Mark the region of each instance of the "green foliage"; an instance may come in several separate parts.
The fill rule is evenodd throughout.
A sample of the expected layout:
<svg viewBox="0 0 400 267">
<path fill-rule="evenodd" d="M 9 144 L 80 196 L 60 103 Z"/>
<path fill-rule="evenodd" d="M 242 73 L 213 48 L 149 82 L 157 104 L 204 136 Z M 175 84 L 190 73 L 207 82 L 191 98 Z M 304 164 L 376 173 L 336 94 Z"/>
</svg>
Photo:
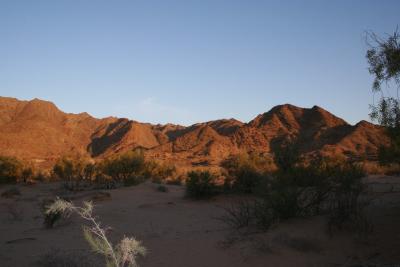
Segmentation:
<svg viewBox="0 0 400 267">
<path fill-rule="evenodd" d="M 347 162 L 324 159 L 317 159 L 307 164 L 299 162 L 293 162 L 272 174 L 263 178 L 258 190 L 254 191 L 256 198 L 252 203 L 247 202 L 239 204 L 237 207 L 229 209 L 224 219 L 228 224 L 233 225 L 237 228 L 248 226 L 249 224 L 265 230 L 275 223 L 293 218 L 300 217 L 311 216 L 319 214 L 328 214 L 332 222 L 336 221 L 341 222 L 347 221 L 351 218 L 351 214 L 355 213 L 359 209 L 360 197 L 364 189 L 360 179 L 366 175 L 360 166 Z"/>
<path fill-rule="evenodd" d="M 298 146 L 296 145 L 294 141 L 290 142 L 286 142 L 281 145 L 282 146 L 277 149 L 275 149 L 274 154 L 274 161 L 277 167 L 280 171 L 288 171 L 294 167 L 300 160 L 300 152 Z"/>
<path fill-rule="evenodd" d="M 174 165 L 165 163 L 159 163 L 155 161 L 146 161 L 144 165 L 143 175 L 147 178 L 151 178 L 151 180 L 155 183 L 161 183 L 161 182 L 166 180 L 169 178 L 173 177 L 176 172 L 176 169 Z"/>
<path fill-rule="evenodd" d="M 369 65 L 369 72 L 374 76 L 373 89 L 377 91 L 381 91 L 381 83 L 393 80 L 398 84 L 400 81 L 400 36 L 396 28 L 396 31 L 385 39 L 381 38 L 373 33 L 368 33 L 367 38 L 368 36 L 370 43 L 372 40 L 373 44 L 370 44 L 370 48 L 367 52 L 366 56 L 368 60 Z"/>
<path fill-rule="evenodd" d="M 216 176 L 208 171 L 192 171 L 188 173 L 188 178 L 186 181 L 186 195 L 189 197 L 198 199 L 203 198 L 208 198 L 218 193 L 218 187 L 216 184 Z"/>
<path fill-rule="evenodd" d="M 101 165 L 101 169 L 103 173 L 109 176 L 113 179 L 117 181 L 122 182 L 126 185 L 134 185 L 138 183 L 143 180 L 143 175 L 145 168 L 145 162 L 143 154 L 141 151 L 132 151 L 119 155 L 112 158 L 106 159 Z"/>
<path fill-rule="evenodd" d="M 392 141 L 390 146 L 380 148 L 379 155 L 380 162 L 383 164 L 396 163 L 400 163 L 400 103 L 398 94 L 398 90 L 400 85 L 400 36 L 397 30 L 385 39 L 379 37 L 373 33 L 367 33 L 370 48 L 367 52 L 366 56 L 369 64 L 369 72 L 374 76 L 373 91 L 381 93 L 377 104 L 371 105 L 371 111 L 370 116 L 372 120 L 378 121 L 378 123 L 386 128 Z M 387 90 L 382 90 L 382 83 L 386 83 L 388 90 L 390 83 L 394 83 L 397 91 L 392 94 Z"/>
<path fill-rule="evenodd" d="M 95 165 L 89 161 L 84 159 L 72 159 L 65 157 L 59 160 L 53 167 L 53 173 L 60 179 L 64 181 L 64 185 L 66 189 L 75 191 L 81 189 L 81 182 L 91 182 L 94 176 L 95 172 Z"/>
<path fill-rule="evenodd" d="M 236 192 L 245 193 L 255 193 L 259 188 L 265 178 L 274 168 L 272 161 L 260 156 L 256 154 L 243 154 L 233 157 L 225 161 L 222 165 L 228 172 L 228 178 L 225 183 L 224 186 L 225 191 L 229 191 L 232 190 Z"/>
<path fill-rule="evenodd" d="M 22 180 L 26 183 L 27 182 L 31 179 L 33 178 L 33 169 L 30 167 L 25 167 L 22 171 L 21 176 Z"/>
<path fill-rule="evenodd" d="M 0 184 L 9 183 L 15 183 L 21 175 L 23 166 L 21 162 L 15 158 L 13 157 L 0 156 Z"/>
<path fill-rule="evenodd" d="M 157 185 L 157 191 L 160 192 L 168 192 L 168 188 L 167 187 L 163 185 L 159 185 L 158 187 Z"/>
</svg>

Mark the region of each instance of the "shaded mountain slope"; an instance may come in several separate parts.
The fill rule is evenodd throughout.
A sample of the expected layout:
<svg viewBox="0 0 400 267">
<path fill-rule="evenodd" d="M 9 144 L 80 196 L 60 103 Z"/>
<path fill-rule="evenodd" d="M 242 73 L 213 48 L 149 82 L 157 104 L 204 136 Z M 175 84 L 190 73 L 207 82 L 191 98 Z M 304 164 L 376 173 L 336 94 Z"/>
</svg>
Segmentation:
<svg viewBox="0 0 400 267">
<path fill-rule="evenodd" d="M 259 115 L 248 123 L 243 123 L 234 119 L 225 119 L 195 124 L 188 127 L 173 124 L 155 125 L 119 118 L 110 117 L 102 119 L 95 118 L 86 113 L 70 114 L 60 111 L 53 103 L 37 99 L 22 101 L 12 98 L 0 97 L 0 154 L 13 156 L 39 163 L 45 163 L 49 165 L 62 155 L 77 155 L 97 158 L 101 158 L 140 147 L 144 149 L 147 157 L 167 161 L 183 166 L 217 166 L 222 161 L 232 155 L 244 152 L 254 152 L 272 155 L 275 150 L 280 148 L 283 142 L 295 139 L 302 153 L 307 154 L 318 154 L 327 156 L 342 155 L 356 159 L 375 159 L 379 146 L 388 144 L 388 139 L 381 127 L 363 121 L 353 126 L 318 106 L 307 109 L 287 104 L 274 107 L 269 111 Z"/>
</svg>

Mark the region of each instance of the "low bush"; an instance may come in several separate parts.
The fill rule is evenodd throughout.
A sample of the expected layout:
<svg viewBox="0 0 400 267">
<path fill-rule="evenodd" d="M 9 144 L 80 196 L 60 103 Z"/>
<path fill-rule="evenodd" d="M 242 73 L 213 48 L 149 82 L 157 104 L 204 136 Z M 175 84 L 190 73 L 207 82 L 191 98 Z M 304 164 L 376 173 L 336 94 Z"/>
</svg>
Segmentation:
<svg viewBox="0 0 400 267">
<path fill-rule="evenodd" d="M 63 157 L 55 164 L 53 168 L 53 172 L 57 177 L 63 181 L 65 189 L 73 191 L 78 191 L 83 189 L 88 186 L 88 184 L 92 181 L 95 174 L 95 165 L 88 160 L 82 159 L 74 159 Z"/>
<path fill-rule="evenodd" d="M 145 162 L 144 157 L 142 152 L 138 151 L 132 151 L 104 160 L 100 165 L 100 169 L 102 173 L 110 177 L 114 180 L 118 182 L 122 182 L 125 186 L 135 185 L 143 181 L 144 174 L 145 168 Z"/>
<path fill-rule="evenodd" d="M 66 201 L 58 198 L 54 201 L 47 201 L 43 203 L 44 207 L 44 226 L 49 229 L 54 227 L 55 224 L 61 220 L 61 219 L 66 218 L 70 215 L 70 211 L 66 209 L 63 209 L 63 206 L 57 207 L 55 206 L 58 205 L 66 205 L 64 204 L 68 202 Z"/>
<path fill-rule="evenodd" d="M 192 171 L 188 173 L 188 178 L 186 181 L 186 195 L 191 198 L 195 198 L 197 199 L 204 198 L 208 198 L 215 195 L 219 192 L 218 187 L 216 184 L 216 176 L 208 171 Z"/>
<path fill-rule="evenodd" d="M 166 184 L 171 185 L 180 185 L 178 186 L 182 185 L 183 181 L 183 178 L 180 176 L 177 177 L 169 179 L 166 180 Z"/>
<path fill-rule="evenodd" d="M 157 191 L 160 192 L 168 192 L 168 188 L 167 187 L 163 185 L 159 185 L 158 187 L 157 185 Z"/>
<path fill-rule="evenodd" d="M 235 208 L 227 211 L 227 217 L 223 218 L 228 224 L 242 226 L 249 223 L 263 229 L 267 229 L 274 223 L 292 218 L 311 216 L 319 214 L 327 214 L 330 219 L 330 225 L 340 225 L 350 221 L 358 222 L 361 228 L 361 212 L 360 208 L 361 196 L 364 189 L 360 180 L 365 174 L 360 166 L 348 162 L 327 160 L 328 159 L 317 159 L 308 164 L 299 163 L 288 165 L 272 174 L 259 179 L 258 186 L 258 190 L 254 191 L 256 198 L 252 203 L 241 204 Z"/>
<path fill-rule="evenodd" d="M 115 245 L 109 240 L 107 228 L 102 226 L 94 215 L 93 212 L 93 206 L 92 202 L 84 202 L 82 207 L 76 206 L 72 203 L 61 199 L 58 199 L 46 208 L 45 215 L 56 214 L 60 214 L 66 216 L 70 214 L 75 213 L 88 223 L 83 226 L 83 234 L 86 240 L 94 252 L 104 256 L 106 266 L 110 267 L 114 267 L 137 266 L 137 257 L 146 255 L 146 249 L 141 244 L 141 242 L 131 237 L 124 237 L 119 243 Z"/>
<path fill-rule="evenodd" d="M 147 178 L 151 178 L 152 182 L 157 183 L 161 183 L 169 178 L 173 177 L 176 173 L 176 169 L 174 165 L 165 163 L 161 163 L 154 161 L 146 161 L 144 167 L 143 175 Z"/>
<path fill-rule="evenodd" d="M 224 185 L 224 191 L 232 191 L 242 193 L 255 193 L 258 189 L 267 175 L 275 170 L 275 166 L 271 160 L 267 158 L 261 156 L 257 154 L 248 154 L 244 153 L 230 158 L 222 163 L 222 167 L 224 167 L 227 172 L 227 178 Z"/>
<path fill-rule="evenodd" d="M 0 184 L 11 183 L 16 183 L 18 179 L 21 175 L 23 167 L 22 163 L 20 161 L 13 157 L 0 156 Z"/>
</svg>

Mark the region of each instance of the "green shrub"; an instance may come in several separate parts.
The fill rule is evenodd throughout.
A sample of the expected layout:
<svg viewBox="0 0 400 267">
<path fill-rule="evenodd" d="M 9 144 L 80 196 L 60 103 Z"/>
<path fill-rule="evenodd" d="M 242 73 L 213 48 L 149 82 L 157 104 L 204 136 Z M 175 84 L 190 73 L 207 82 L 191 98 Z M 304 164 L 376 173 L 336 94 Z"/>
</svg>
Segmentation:
<svg viewBox="0 0 400 267">
<path fill-rule="evenodd" d="M 57 161 L 53 168 L 53 173 L 60 179 L 64 182 L 64 187 L 69 190 L 75 191 L 78 190 L 82 190 L 84 186 L 85 186 L 93 180 L 95 172 L 95 165 L 88 160 L 84 159 L 74 159 L 63 157 Z"/>
<path fill-rule="evenodd" d="M 10 157 L 0 156 L 0 184 L 9 183 L 15 183 L 21 175 L 22 171 L 22 163 L 14 157 Z"/>
<path fill-rule="evenodd" d="M 189 197 L 198 199 L 203 198 L 207 198 L 212 196 L 218 193 L 218 187 L 215 182 L 216 180 L 216 176 L 212 174 L 208 171 L 192 171 L 188 173 L 188 178 L 186 181 L 186 195 Z"/>
<path fill-rule="evenodd" d="M 143 153 L 140 151 L 131 151 L 124 154 L 120 155 L 104 160 L 101 165 L 101 170 L 104 174 L 110 176 L 115 181 L 122 182 L 126 185 L 135 185 L 143 180 L 143 175 L 145 168 L 145 163 Z"/>
<path fill-rule="evenodd" d="M 360 180 L 365 174 L 360 166 L 348 162 L 338 161 L 333 161 L 325 159 L 319 159 L 307 164 L 293 164 L 289 167 L 279 170 L 272 175 L 262 180 L 262 186 L 259 186 L 260 190 L 256 191 L 256 199 L 252 205 L 240 206 L 235 210 L 231 209 L 228 214 L 232 219 L 225 221 L 250 221 L 259 228 L 268 229 L 273 223 L 297 217 L 313 216 L 319 214 L 327 214 L 330 219 L 330 225 L 340 225 L 353 220 L 362 226 L 360 219 L 362 216 L 360 208 L 361 195 L 364 189 Z M 249 219 L 242 218 L 244 214 L 247 216 L 251 214 L 253 218 Z M 243 208 L 252 210 L 252 211 L 243 213 Z"/>
<path fill-rule="evenodd" d="M 157 185 L 157 191 L 160 192 L 168 192 L 168 188 L 167 187 L 163 185 L 159 185 L 158 187 Z"/>
<path fill-rule="evenodd" d="M 146 178 L 151 178 L 152 182 L 157 183 L 161 183 L 171 177 L 176 173 L 176 169 L 174 165 L 165 163 L 159 163 L 155 161 L 146 161 L 144 165 L 144 169 L 143 174 Z"/>
<path fill-rule="evenodd" d="M 227 191 L 231 190 L 235 192 L 244 193 L 255 193 L 263 183 L 263 181 L 266 177 L 268 173 L 270 173 L 275 170 L 275 168 L 271 160 L 268 159 L 257 154 L 242 154 L 231 158 L 225 161 L 222 165 L 226 170 L 228 174 L 224 186 L 224 190 Z"/>
</svg>

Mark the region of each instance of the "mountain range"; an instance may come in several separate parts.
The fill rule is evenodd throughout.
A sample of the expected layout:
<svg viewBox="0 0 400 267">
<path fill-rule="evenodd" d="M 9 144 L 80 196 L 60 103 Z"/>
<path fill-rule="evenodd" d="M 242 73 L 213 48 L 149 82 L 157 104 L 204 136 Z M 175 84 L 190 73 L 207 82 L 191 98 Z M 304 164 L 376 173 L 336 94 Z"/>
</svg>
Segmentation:
<svg viewBox="0 0 400 267">
<path fill-rule="evenodd" d="M 375 160 L 379 146 L 388 144 L 389 140 L 382 127 L 364 121 L 351 125 L 320 107 L 302 108 L 287 104 L 277 106 L 246 123 L 233 119 L 224 119 L 199 123 L 189 126 L 170 124 L 165 125 L 144 123 L 124 118 L 109 117 L 100 119 L 93 117 L 87 113 L 72 114 L 62 112 L 52 102 L 36 99 L 25 101 L 7 97 L 0 97 L 0 154 L 27 160 L 44 167 L 49 167 L 60 157 L 66 155 L 76 155 L 100 159 L 119 153 L 139 148 L 143 149 L 146 157 L 175 164 L 177 167 L 188 168 L 199 166 L 217 167 L 224 160 L 231 156 L 246 152 L 261 154 L 271 158 L 274 151 L 280 148 L 285 141 L 294 139 L 303 155 L 342 156 L 356 160 Z"/>
</svg>

